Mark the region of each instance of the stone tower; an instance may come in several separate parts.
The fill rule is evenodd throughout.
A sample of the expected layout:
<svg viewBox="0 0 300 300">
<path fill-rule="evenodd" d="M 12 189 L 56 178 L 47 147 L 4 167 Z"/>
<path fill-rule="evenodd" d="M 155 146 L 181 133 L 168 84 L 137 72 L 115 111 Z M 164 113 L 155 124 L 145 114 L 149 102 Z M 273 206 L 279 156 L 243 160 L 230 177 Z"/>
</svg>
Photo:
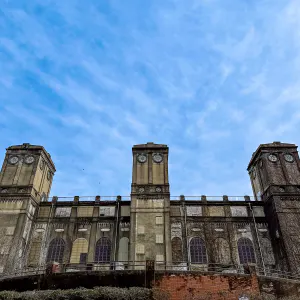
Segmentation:
<svg viewBox="0 0 300 300">
<path fill-rule="evenodd" d="M 159 264 L 163 264 L 171 261 L 170 224 L 170 200 L 168 170 L 168 147 L 165 145 L 150 143 L 133 146 L 133 165 L 131 195 L 131 226 L 130 249 L 130 261 L 144 261 L 148 259 L 154 260 Z"/>
<path fill-rule="evenodd" d="M 258 199 L 265 202 L 264 208 L 272 241 L 277 268 L 286 269 L 293 272 L 300 272 L 300 163 L 296 145 L 276 142 L 270 144 L 264 144 L 260 145 L 253 155 L 248 167 L 249 172 L 254 193 Z"/>
<path fill-rule="evenodd" d="M 24 256 L 27 249 L 32 223 L 36 209 L 40 201 L 46 201 L 50 191 L 55 168 L 50 156 L 43 147 L 26 144 L 21 145 L 12 146 L 7 149 L 0 176 L 0 211 L 1 217 L 0 232 L 0 246 L 1 250 L 0 271 L 11 272 L 15 269 L 22 268 L 24 263 Z"/>
</svg>

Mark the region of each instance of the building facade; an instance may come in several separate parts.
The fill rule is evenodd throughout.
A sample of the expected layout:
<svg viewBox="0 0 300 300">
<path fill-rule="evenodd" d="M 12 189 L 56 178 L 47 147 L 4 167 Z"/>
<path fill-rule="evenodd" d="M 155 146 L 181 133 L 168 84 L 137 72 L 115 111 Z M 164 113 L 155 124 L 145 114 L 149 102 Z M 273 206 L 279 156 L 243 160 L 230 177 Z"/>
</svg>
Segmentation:
<svg viewBox="0 0 300 300">
<path fill-rule="evenodd" d="M 96 270 L 114 267 L 121 268 L 144 269 L 146 260 L 154 260 L 157 268 L 170 268 L 184 270 L 206 270 L 212 267 L 232 268 L 251 263 L 263 272 L 276 269 L 295 273 L 300 271 L 300 163 L 296 145 L 276 142 L 260 145 L 251 158 L 248 168 L 254 196 L 232 197 L 228 196 L 214 197 L 203 196 L 195 197 L 170 197 L 168 169 L 168 146 L 151 143 L 136 145 L 132 147 L 133 161 L 131 193 L 130 197 L 117 196 L 108 199 L 97 195 L 93 199 L 76 196 L 72 199 L 55 197 L 49 200 L 49 196 L 55 167 L 50 155 L 43 147 L 27 144 L 12 146 L 7 149 L 0 176 L 0 273 L 6 274 L 29 268 L 40 268 L 51 262 L 61 264 L 67 272 L 80 267 Z"/>
</svg>

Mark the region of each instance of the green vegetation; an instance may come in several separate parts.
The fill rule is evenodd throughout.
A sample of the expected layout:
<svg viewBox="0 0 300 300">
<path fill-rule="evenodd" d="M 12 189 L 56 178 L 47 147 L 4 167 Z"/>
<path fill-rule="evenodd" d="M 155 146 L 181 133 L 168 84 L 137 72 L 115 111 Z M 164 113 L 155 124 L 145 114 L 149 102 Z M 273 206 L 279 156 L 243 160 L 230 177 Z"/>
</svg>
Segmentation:
<svg viewBox="0 0 300 300">
<path fill-rule="evenodd" d="M 28 291 L 24 292 L 6 291 L 0 291 L 0 300 L 148 300 L 152 299 L 152 293 L 150 289 L 142 288 L 138 287 L 126 288 L 104 287 L 98 287 L 93 289 L 88 289 L 82 288 L 70 290 L 50 290 Z"/>
</svg>

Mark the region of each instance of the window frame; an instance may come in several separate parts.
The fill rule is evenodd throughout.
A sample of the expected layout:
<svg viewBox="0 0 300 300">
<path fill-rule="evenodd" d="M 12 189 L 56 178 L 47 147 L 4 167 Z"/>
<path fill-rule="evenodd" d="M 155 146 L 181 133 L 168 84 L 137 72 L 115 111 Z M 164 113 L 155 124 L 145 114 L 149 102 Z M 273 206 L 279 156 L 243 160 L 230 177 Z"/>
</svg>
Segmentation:
<svg viewBox="0 0 300 300">
<path fill-rule="evenodd" d="M 205 242 L 201 237 L 196 236 L 196 237 L 191 238 L 189 245 L 190 261 L 195 264 L 207 264 L 208 262 L 207 252 Z"/>
</svg>

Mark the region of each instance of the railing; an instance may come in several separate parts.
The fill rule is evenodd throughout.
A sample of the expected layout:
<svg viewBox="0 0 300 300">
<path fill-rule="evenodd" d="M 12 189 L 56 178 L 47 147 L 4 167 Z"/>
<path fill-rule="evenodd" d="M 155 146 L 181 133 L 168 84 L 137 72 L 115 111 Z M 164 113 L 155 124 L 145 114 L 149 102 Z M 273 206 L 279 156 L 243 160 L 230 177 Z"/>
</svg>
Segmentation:
<svg viewBox="0 0 300 300">
<path fill-rule="evenodd" d="M 287 271 L 280 270 L 272 268 L 266 268 L 264 269 L 260 267 L 256 267 L 256 274 L 259 276 L 269 277 L 283 279 L 299 280 L 300 282 L 300 273 L 295 273 Z"/>
<path fill-rule="evenodd" d="M 170 200 L 173 201 L 178 201 L 182 199 L 190 201 L 200 201 L 204 198 L 208 201 L 224 201 L 224 198 L 227 197 L 229 201 L 244 201 L 247 199 L 251 201 L 256 201 L 255 197 L 251 196 L 208 196 L 204 195 L 202 196 L 170 196 Z M 59 197 L 53 196 L 55 197 L 49 197 L 47 198 L 47 202 L 52 202 L 54 198 L 57 201 L 67 201 L 72 202 L 74 199 L 74 197 Z M 80 201 L 95 201 L 97 196 L 81 196 L 77 199 Z M 118 196 L 100 196 L 100 201 L 116 201 Z M 120 196 L 122 200 L 129 201 L 131 200 L 131 196 Z"/>
<path fill-rule="evenodd" d="M 60 201 L 73 201 L 74 199 L 74 197 L 57 197 L 57 200 Z M 46 202 L 51 202 L 53 198 L 54 197 L 48 197 Z"/>
<path fill-rule="evenodd" d="M 48 197 L 46 202 L 52 202 L 53 198 L 57 199 L 55 200 L 58 201 L 67 201 L 72 202 L 74 199 L 74 197 L 59 197 L 53 196 L 55 197 Z M 97 196 L 81 196 L 77 199 L 79 199 L 79 201 L 95 201 Z M 100 199 L 100 201 L 116 201 L 118 196 L 101 196 Z M 131 200 L 131 197 L 129 196 L 121 196 L 121 199 L 126 201 L 127 200 Z"/>
<path fill-rule="evenodd" d="M 254 273 L 258 276 L 262 276 L 283 279 L 288 279 L 300 281 L 300 273 L 295 273 L 269 268 L 264 269 L 253 264 L 246 265 L 234 264 L 219 264 L 209 263 L 205 264 L 181 262 L 173 263 L 159 262 L 155 262 L 154 267 L 154 271 L 187 272 L 198 272 L 212 274 L 242 274 L 247 275 Z M 141 271 L 146 270 L 146 265 L 145 261 L 123 262 L 125 261 L 113 261 L 111 262 L 93 262 L 85 264 L 62 264 L 54 263 L 50 265 L 28 268 L 19 269 L 0 276 L 0 280 L 2 279 L 25 276 L 40 275 L 54 273 L 87 272 L 100 272 L 98 271 L 106 272 L 117 271 L 124 272 L 131 270 Z"/>
<path fill-rule="evenodd" d="M 224 197 L 223 199 L 223 196 L 206 196 L 206 200 L 209 201 L 223 201 Z"/>
<path fill-rule="evenodd" d="M 245 197 L 243 196 L 228 196 L 228 200 L 231 201 L 245 201 Z M 250 200 L 252 200 L 252 201 L 255 200 L 253 196 L 252 199 L 251 198 L 249 195 Z"/>
</svg>

